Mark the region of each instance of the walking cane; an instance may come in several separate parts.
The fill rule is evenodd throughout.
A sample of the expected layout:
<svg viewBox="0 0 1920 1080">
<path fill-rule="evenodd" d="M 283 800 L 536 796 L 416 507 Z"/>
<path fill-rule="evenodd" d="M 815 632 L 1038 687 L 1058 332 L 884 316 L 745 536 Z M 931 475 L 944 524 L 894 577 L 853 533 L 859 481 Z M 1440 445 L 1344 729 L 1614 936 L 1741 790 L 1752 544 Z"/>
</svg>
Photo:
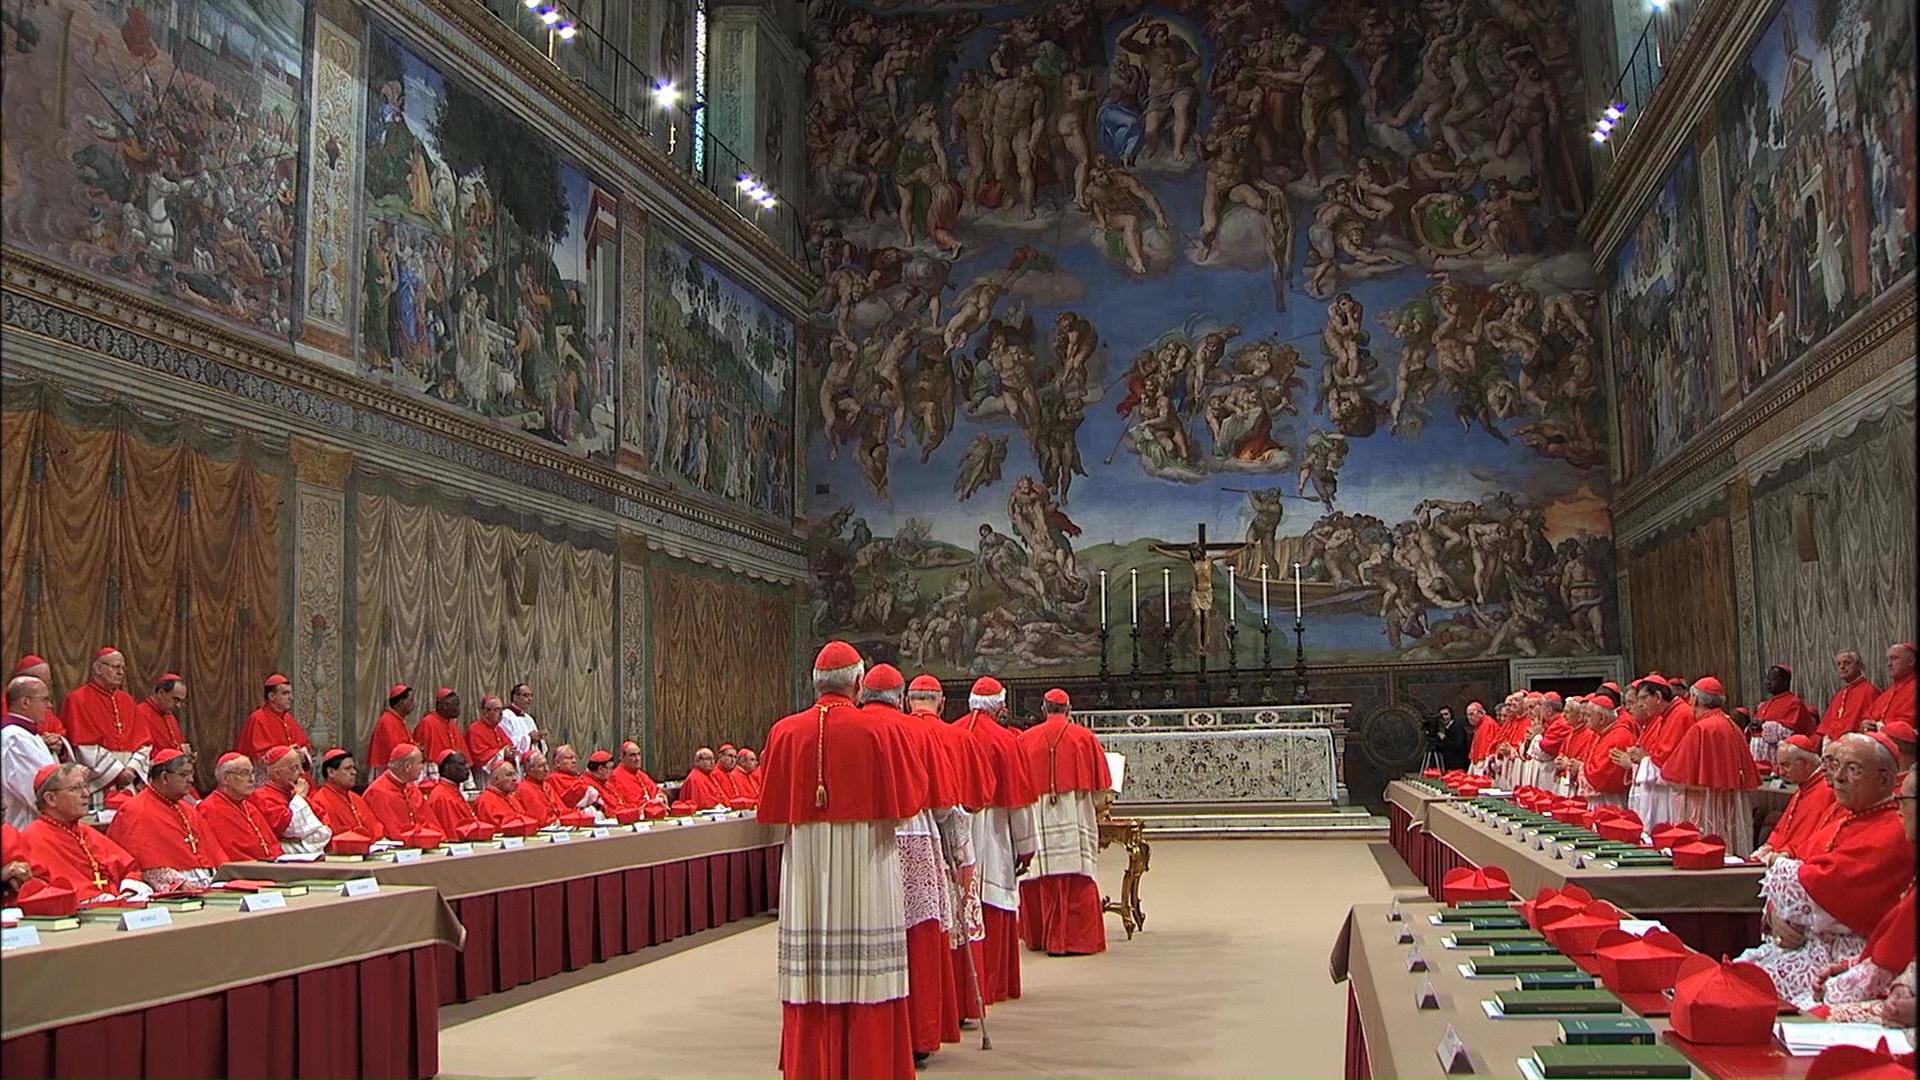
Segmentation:
<svg viewBox="0 0 1920 1080">
<path fill-rule="evenodd" d="M 982 994 L 978 971 L 974 963 L 970 933 L 964 921 L 965 902 L 957 881 L 957 868 L 949 858 L 948 867 L 948 884 L 961 936 L 961 950 L 979 1020 L 982 1050 L 992 1050 L 992 1045 L 986 1022 L 986 1008 Z"/>
</svg>

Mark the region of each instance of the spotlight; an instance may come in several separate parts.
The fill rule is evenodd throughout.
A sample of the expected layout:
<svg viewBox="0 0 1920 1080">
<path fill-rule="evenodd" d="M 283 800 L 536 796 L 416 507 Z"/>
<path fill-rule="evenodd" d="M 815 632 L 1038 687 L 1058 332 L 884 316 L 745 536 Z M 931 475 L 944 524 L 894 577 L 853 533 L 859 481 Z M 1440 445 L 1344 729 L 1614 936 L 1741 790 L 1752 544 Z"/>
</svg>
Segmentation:
<svg viewBox="0 0 1920 1080">
<path fill-rule="evenodd" d="M 677 100 L 678 92 L 671 81 L 664 80 L 654 85 L 653 92 L 656 104 L 663 109 L 670 108 Z"/>
<path fill-rule="evenodd" d="M 1597 144 L 1604 144 L 1607 140 L 1607 133 L 1596 129 L 1591 136 L 1592 140 Z"/>
<path fill-rule="evenodd" d="M 562 21 L 557 28 L 557 35 L 562 40 L 570 40 L 577 34 L 577 29 L 575 25 L 569 22 Z"/>
<path fill-rule="evenodd" d="M 542 6 L 537 13 L 541 22 L 550 27 L 559 22 L 561 18 L 560 14 L 555 8 L 548 6 Z"/>
<path fill-rule="evenodd" d="M 537 9 L 540 6 L 541 0 L 523 0 L 524 5 L 529 11 Z"/>
<path fill-rule="evenodd" d="M 1624 106 L 1618 103 L 1612 103 L 1604 111 L 1604 116 L 1609 120 L 1616 121 L 1622 118 L 1624 114 Z"/>
<path fill-rule="evenodd" d="M 1615 125 L 1614 120 L 1604 118 L 1596 124 L 1596 130 L 1602 133 L 1610 133 Z"/>
</svg>

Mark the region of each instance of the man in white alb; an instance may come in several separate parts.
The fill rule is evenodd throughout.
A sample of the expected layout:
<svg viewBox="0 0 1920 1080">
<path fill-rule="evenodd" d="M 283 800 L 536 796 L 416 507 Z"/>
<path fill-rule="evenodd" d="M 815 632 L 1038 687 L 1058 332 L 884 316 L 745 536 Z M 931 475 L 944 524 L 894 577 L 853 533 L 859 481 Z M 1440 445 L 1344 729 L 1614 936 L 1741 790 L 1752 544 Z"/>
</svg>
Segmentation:
<svg viewBox="0 0 1920 1080">
<path fill-rule="evenodd" d="M 522 756 L 531 752 L 545 753 L 547 749 L 545 734 L 538 726 L 530 713 L 534 695 L 529 684 L 522 682 L 514 685 L 510 691 L 508 707 L 504 708 L 501 716 L 500 727 L 510 738 L 517 754 Z"/>
</svg>

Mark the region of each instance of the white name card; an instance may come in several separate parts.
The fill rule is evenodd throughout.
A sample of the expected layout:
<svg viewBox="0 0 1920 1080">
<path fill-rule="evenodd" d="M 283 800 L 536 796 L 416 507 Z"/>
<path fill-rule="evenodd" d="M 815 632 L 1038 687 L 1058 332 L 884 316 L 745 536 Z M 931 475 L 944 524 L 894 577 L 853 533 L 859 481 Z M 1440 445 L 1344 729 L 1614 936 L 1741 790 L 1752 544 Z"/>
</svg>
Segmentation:
<svg viewBox="0 0 1920 1080">
<path fill-rule="evenodd" d="M 124 911 L 118 923 L 118 929 L 123 931 L 138 930 L 169 926 L 173 923 L 170 910 L 164 907 L 150 907 Z"/>
<path fill-rule="evenodd" d="M 524 848 L 525 838 L 517 836 L 505 836 L 500 838 L 499 844 L 502 849 L 519 849 Z"/>
<path fill-rule="evenodd" d="M 1435 1050 L 1445 1075 L 1471 1074 L 1473 1070 L 1466 1046 L 1452 1024 L 1448 1024 L 1442 1039 Z"/>
<path fill-rule="evenodd" d="M 17 907 L 6 907 L 0 910 L 0 919 L 9 922 L 17 922 L 24 917 L 24 913 L 22 909 Z"/>
<path fill-rule="evenodd" d="M 463 842 L 446 844 L 444 848 L 446 856 L 464 856 L 473 854 L 473 847 L 471 843 Z"/>
<path fill-rule="evenodd" d="M 243 897 L 240 910 L 248 912 L 282 909 L 287 907 L 285 893 L 273 890 L 263 890 L 263 891 Z"/>
<path fill-rule="evenodd" d="M 393 862 L 397 864 L 417 863 L 421 860 L 422 852 L 418 849 L 407 848 L 394 851 Z"/>
<path fill-rule="evenodd" d="M 598 826 L 593 828 L 591 834 L 593 838 L 609 838 L 612 834 L 612 829 L 604 826 Z"/>
<path fill-rule="evenodd" d="M 356 897 L 377 894 L 379 890 L 378 878 L 370 877 L 348 879 L 341 887 L 340 895 L 348 897 Z"/>
<path fill-rule="evenodd" d="M 1388 921 L 1393 922 L 1397 922 L 1402 921 L 1403 917 L 1400 906 L 1400 900 L 1397 895 L 1391 900 L 1387 914 Z"/>
<path fill-rule="evenodd" d="M 566 843 L 570 841 L 571 837 L 570 833 L 564 832 L 559 832 L 548 835 L 550 843 Z"/>
<path fill-rule="evenodd" d="M 0 949 L 9 950 L 36 946 L 41 943 L 38 928 L 31 925 L 7 927 L 0 931 Z"/>
<path fill-rule="evenodd" d="M 650 832 L 653 824 L 649 822 L 639 822 L 631 825 L 632 831 L 637 833 Z"/>
<path fill-rule="evenodd" d="M 1423 1010 L 1439 1008 L 1437 993 L 1430 975 L 1423 975 L 1416 990 L 1415 998 L 1417 1008 Z"/>
</svg>

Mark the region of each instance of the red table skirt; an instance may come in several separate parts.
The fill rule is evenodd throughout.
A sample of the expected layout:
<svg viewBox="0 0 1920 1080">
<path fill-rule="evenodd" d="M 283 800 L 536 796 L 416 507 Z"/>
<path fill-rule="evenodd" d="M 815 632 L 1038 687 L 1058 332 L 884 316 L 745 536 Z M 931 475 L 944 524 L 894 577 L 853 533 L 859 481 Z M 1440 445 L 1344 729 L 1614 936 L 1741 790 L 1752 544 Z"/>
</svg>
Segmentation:
<svg viewBox="0 0 1920 1080">
<path fill-rule="evenodd" d="M 438 945 L 440 1004 L 467 1001 L 770 910 L 777 905 L 781 847 L 777 845 L 605 873 L 596 876 L 461 898 L 450 903 L 468 934 L 464 951 Z"/>
<path fill-rule="evenodd" d="M 0 1074 L 7 1078 L 185 1077 L 387 1077 L 426 1078 L 438 1073 L 438 1008 L 442 994 L 435 945 L 273 979 L 198 997 L 16 1037 L 0 1043 Z"/>
<path fill-rule="evenodd" d="M 1343 1074 L 1346 1080 L 1372 1080 L 1366 1038 L 1357 1005 L 1357 997 L 1350 982 L 1349 987 Z"/>
</svg>

